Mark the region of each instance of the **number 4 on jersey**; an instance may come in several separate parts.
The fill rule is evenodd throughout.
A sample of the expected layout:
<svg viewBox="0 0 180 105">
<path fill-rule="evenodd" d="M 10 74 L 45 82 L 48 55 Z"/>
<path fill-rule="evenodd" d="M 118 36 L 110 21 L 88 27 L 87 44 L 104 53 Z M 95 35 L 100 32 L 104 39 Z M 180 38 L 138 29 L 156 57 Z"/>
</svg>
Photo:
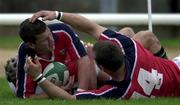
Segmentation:
<svg viewBox="0 0 180 105">
<path fill-rule="evenodd" d="M 142 88 L 145 94 L 147 95 L 151 95 L 151 94 L 154 88 L 155 89 L 160 89 L 161 86 L 163 81 L 163 74 L 157 72 L 157 70 L 152 69 L 152 72 L 150 72 L 146 70 L 145 70 L 142 68 L 141 67 L 139 73 L 138 78 L 138 82 Z"/>
</svg>

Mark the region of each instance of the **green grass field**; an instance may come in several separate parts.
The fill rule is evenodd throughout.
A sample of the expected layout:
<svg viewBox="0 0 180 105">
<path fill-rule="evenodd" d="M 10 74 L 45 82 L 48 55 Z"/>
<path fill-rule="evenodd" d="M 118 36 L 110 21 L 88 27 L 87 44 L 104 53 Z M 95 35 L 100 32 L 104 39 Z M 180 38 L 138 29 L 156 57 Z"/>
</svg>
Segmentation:
<svg viewBox="0 0 180 105">
<path fill-rule="evenodd" d="M 142 99 L 124 100 L 107 100 L 103 99 L 99 100 L 73 100 L 75 101 L 69 100 L 61 100 L 55 99 L 57 100 L 45 99 L 39 99 L 41 100 L 33 99 L 25 99 L 25 100 L 17 98 L 15 96 L 11 91 L 5 79 L 5 78 L 0 77 L 0 105 L 103 105 L 101 104 L 106 105 L 179 105 L 180 103 L 180 98 L 165 98 L 147 99 Z"/>
<path fill-rule="evenodd" d="M 84 100 L 78 101 L 60 100 L 54 100 L 46 99 L 36 100 L 34 99 L 30 100 L 26 99 L 26 100 L 16 98 L 14 94 L 11 91 L 6 81 L 5 77 L 1 77 L 0 75 L 0 105 L 65 105 L 103 105 L 101 104 L 106 105 L 180 105 L 180 98 L 165 98 L 147 99 L 121 100 L 107 100 L 103 99 L 99 100 Z M 6 36 L 0 36 L 0 50 L 17 49 L 21 41 L 19 37 L 17 36 L 10 36 L 12 37 Z M 162 45 L 166 47 L 171 49 L 175 49 L 176 52 L 178 48 L 179 50 L 180 40 L 178 39 L 164 39 L 162 40 L 161 41 Z M 90 38 L 88 37 L 83 40 L 92 42 L 94 41 Z"/>
<path fill-rule="evenodd" d="M 16 49 L 19 45 L 21 41 L 21 38 L 20 40 L 19 36 L 12 35 L 10 36 L 0 36 L 0 48 L 3 49 Z"/>
</svg>

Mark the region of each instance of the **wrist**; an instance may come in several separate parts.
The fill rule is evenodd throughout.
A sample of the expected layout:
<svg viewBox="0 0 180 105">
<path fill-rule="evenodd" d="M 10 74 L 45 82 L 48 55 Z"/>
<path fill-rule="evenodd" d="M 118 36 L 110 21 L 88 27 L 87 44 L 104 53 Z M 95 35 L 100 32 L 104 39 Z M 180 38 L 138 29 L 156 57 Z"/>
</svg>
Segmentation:
<svg viewBox="0 0 180 105">
<path fill-rule="evenodd" d="M 62 20 L 63 14 L 63 12 L 55 11 L 55 15 L 57 20 Z"/>
<path fill-rule="evenodd" d="M 41 74 L 40 74 L 35 78 L 32 80 L 34 81 L 38 84 L 42 83 L 46 78 Z"/>
</svg>

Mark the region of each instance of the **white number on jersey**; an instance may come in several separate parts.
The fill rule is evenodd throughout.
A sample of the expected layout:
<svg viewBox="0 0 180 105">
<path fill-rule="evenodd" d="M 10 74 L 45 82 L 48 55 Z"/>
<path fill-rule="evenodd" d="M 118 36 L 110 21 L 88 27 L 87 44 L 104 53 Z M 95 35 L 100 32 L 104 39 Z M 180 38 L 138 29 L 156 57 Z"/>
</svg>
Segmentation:
<svg viewBox="0 0 180 105">
<path fill-rule="evenodd" d="M 147 95 L 151 95 L 152 92 L 154 88 L 156 89 L 160 89 L 161 86 L 163 81 L 163 74 L 157 72 L 157 70 L 152 69 L 152 73 L 148 71 L 143 69 L 144 68 L 140 68 L 139 74 L 138 77 L 138 82 L 142 88 L 145 94 Z"/>
</svg>

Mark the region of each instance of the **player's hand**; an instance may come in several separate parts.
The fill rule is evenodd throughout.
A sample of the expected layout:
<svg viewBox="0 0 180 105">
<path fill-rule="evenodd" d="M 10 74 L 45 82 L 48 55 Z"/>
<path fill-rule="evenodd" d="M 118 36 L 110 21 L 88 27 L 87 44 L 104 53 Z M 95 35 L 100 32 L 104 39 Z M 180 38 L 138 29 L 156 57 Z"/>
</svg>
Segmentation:
<svg viewBox="0 0 180 105">
<path fill-rule="evenodd" d="M 29 57 L 31 56 L 27 57 L 26 62 L 24 68 L 27 74 L 28 74 L 34 78 L 36 78 L 41 72 L 42 68 L 40 63 L 37 57 L 33 60 L 35 61 L 33 62 L 31 57 Z"/>
<path fill-rule="evenodd" d="M 87 52 L 88 56 L 90 60 L 94 60 L 94 56 L 92 48 L 93 48 L 93 44 L 92 43 L 88 43 L 85 45 Z"/>
<path fill-rule="evenodd" d="M 35 13 L 34 14 L 29 20 L 31 21 L 29 22 L 33 22 L 32 23 L 36 20 L 41 17 L 43 21 L 48 20 L 52 20 L 58 18 L 56 16 L 56 12 L 54 11 L 40 10 L 42 11 L 39 11 Z"/>
<path fill-rule="evenodd" d="M 73 88 L 74 82 L 74 75 L 72 76 L 70 76 L 68 82 L 65 86 L 62 86 L 60 87 L 67 91 L 69 91 Z"/>
</svg>

